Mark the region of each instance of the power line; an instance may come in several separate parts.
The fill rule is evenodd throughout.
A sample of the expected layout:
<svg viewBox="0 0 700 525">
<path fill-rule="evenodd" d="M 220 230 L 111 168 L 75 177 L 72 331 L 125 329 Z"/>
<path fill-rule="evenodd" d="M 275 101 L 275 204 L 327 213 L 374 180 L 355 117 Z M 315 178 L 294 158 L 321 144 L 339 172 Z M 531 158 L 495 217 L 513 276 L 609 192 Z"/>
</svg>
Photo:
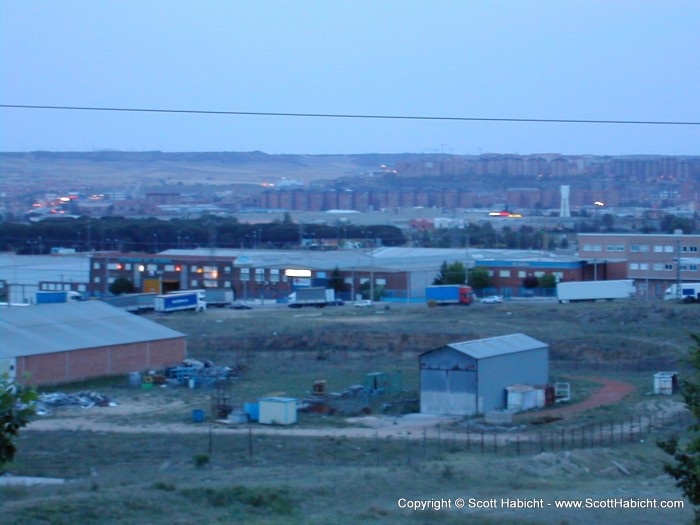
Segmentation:
<svg viewBox="0 0 700 525">
<path fill-rule="evenodd" d="M 550 123 L 636 125 L 677 125 L 700 126 L 700 121 L 657 121 L 623 120 L 579 119 L 512 118 L 474 117 L 441 116 L 397 115 L 345 114 L 323 113 L 264 112 L 240 111 L 204 110 L 140 108 L 105 107 L 65 106 L 32 105 L 0 104 L 0 108 L 49 110 L 86 111 L 148 113 L 244 116 L 279 117 L 320 118 L 394 120 L 414 120 L 480 122 L 510 122 L 533 123 Z"/>
</svg>

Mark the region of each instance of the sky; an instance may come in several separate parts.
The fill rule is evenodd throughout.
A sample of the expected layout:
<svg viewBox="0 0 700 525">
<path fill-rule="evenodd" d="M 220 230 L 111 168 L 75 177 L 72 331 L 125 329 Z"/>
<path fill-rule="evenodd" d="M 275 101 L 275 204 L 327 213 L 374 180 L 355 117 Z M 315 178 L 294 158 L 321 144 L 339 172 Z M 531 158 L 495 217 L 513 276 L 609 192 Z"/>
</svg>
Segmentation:
<svg viewBox="0 0 700 525">
<path fill-rule="evenodd" d="M 0 5 L 0 105 L 60 106 L 246 112 L 443 117 L 700 122 L 700 3 L 695 0 L 288 0 L 117 0 L 1 0 Z M 613 155 L 643 154 L 700 155 L 700 125 L 621 125 L 233 115 L 86 111 L 0 107 L 0 151 L 148 151 L 262 151 L 272 154 L 440 153 L 547 153 Z"/>
</svg>

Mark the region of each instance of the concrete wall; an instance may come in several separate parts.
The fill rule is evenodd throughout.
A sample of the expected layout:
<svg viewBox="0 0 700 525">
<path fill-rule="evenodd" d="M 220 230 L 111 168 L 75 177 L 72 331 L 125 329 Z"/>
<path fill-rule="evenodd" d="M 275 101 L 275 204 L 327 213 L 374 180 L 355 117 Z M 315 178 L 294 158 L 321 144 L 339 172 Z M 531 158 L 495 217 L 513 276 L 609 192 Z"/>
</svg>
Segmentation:
<svg viewBox="0 0 700 525">
<path fill-rule="evenodd" d="M 174 339 L 103 347 L 21 357 L 17 357 L 17 377 L 21 380 L 26 374 L 27 378 L 24 382 L 34 385 L 54 384 L 77 381 L 98 377 L 122 374 L 149 369 L 160 369 L 180 363 L 186 356 L 186 338 L 176 338 Z"/>
</svg>

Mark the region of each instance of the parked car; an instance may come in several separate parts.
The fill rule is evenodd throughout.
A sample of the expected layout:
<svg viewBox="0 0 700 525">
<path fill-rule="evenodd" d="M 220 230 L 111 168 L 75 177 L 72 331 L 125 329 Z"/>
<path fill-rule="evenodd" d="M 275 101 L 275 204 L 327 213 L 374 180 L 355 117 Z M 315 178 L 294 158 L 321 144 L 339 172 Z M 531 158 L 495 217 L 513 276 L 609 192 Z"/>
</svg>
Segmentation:
<svg viewBox="0 0 700 525">
<path fill-rule="evenodd" d="M 502 297 L 497 295 L 493 295 L 491 296 L 487 296 L 481 299 L 481 303 L 502 303 L 503 301 Z"/>
<path fill-rule="evenodd" d="M 329 305 L 336 306 L 342 306 L 345 304 L 343 300 L 341 299 L 336 298 L 336 299 L 330 302 Z"/>
<path fill-rule="evenodd" d="M 233 302 L 230 307 L 231 309 L 240 310 L 250 310 L 253 308 L 252 307 L 244 303 L 238 302 Z"/>
<path fill-rule="evenodd" d="M 358 300 L 360 301 L 356 301 L 354 304 L 355 307 L 369 307 L 373 306 L 373 302 L 370 300 Z"/>
</svg>

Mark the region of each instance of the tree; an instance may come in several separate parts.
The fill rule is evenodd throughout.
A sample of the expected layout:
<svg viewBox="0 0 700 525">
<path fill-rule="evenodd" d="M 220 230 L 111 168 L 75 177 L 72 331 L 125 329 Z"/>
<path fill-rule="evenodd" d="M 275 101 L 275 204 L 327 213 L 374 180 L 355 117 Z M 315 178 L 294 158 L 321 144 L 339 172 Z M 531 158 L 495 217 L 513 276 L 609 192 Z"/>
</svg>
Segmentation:
<svg viewBox="0 0 700 525">
<path fill-rule="evenodd" d="M 688 429 L 687 439 L 682 445 L 678 436 L 674 436 L 666 441 L 660 441 L 658 444 L 664 451 L 673 456 L 675 463 L 664 465 L 664 471 L 676 480 L 676 486 L 680 488 L 688 499 L 695 507 L 695 515 L 694 524 L 700 524 L 700 463 L 700 402 L 700 334 L 690 334 L 696 345 L 690 351 L 688 361 L 693 370 L 688 380 L 684 381 L 682 388 L 682 395 L 686 405 L 691 412 L 695 422 Z"/>
<path fill-rule="evenodd" d="M 32 389 L 13 383 L 6 374 L 0 377 L 0 467 L 12 461 L 17 450 L 14 441 L 18 435 L 20 429 L 29 423 L 29 419 L 34 413 L 31 403 L 38 398 L 36 394 Z"/>
<path fill-rule="evenodd" d="M 615 220 L 615 216 L 609 213 L 607 213 L 602 216 L 602 223 L 605 228 L 609 232 L 613 231 L 614 227 Z"/>
<path fill-rule="evenodd" d="M 531 274 L 529 274 L 523 278 L 522 283 L 523 287 L 527 289 L 533 289 L 538 287 L 539 285 L 539 279 L 535 276 Z"/>
<path fill-rule="evenodd" d="M 134 286 L 131 280 L 123 277 L 117 277 L 109 286 L 109 292 L 115 295 L 120 295 L 124 293 L 133 293 L 135 290 Z"/>
<path fill-rule="evenodd" d="M 338 269 L 337 265 L 331 273 L 328 284 L 328 287 L 336 291 L 336 293 L 349 291 L 350 286 L 344 280 L 341 275 L 339 268 Z"/>
<path fill-rule="evenodd" d="M 557 282 L 555 276 L 550 274 L 540 276 L 538 279 L 538 287 L 543 288 L 551 289 L 556 287 Z"/>
<path fill-rule="evenodd" d="M 479 290 L 490 287 L 492 284 L 492 280 L 486 268 L 477 266 L 472 269 L 469 273 L 468 284 L 473 288 Z"/>
<path fill-rule="evenodd" d="M 465 284 L 467 277 L 467 273 L 466 268 L 463 263 L 457 261 L 449 264 L 445 261 L 441 266 L 438 276 L 434 279 L 433 283 L 434 285 L 455 284 Z"/>
</svg>

